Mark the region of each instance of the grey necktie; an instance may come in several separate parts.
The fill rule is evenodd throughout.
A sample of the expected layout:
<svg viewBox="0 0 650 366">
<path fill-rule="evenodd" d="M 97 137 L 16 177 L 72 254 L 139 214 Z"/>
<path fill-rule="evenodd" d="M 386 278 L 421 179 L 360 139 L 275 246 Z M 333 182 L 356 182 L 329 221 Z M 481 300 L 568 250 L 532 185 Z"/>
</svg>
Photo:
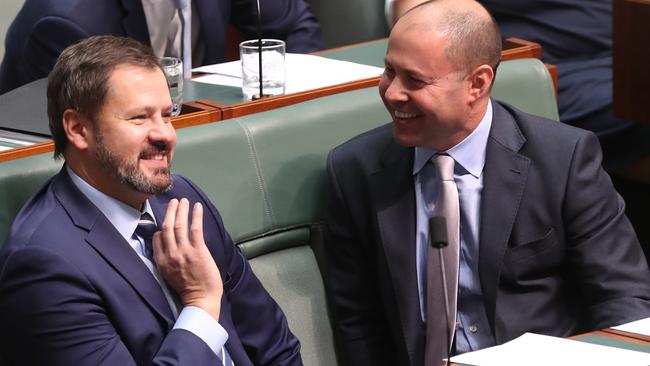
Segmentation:
<svg viewBox="0 0 650 366">
<path fill-rule="evenodd" d="M 439 366 L 448 353 L 447 346 L 451 346 L 454 334 L 456 319 L 459 259 L 459 200 L 457 187 L 453 175 L 455 162 L 451 156 L 444 154 L 436 154 L 431 160 L 436 167 L 441 181 L 437 201 L 434 209 L 433 216 L 442 216 L 446 217 L 448 245 L 443 249 L 444 264 L 447 286 L 449 305 L 449 324 L 446 320 L 445 299 L 440 269 L 441 265 L 438 249 L 428 245 L 427 264 L 427 326 L 425 356 L 425 366 Z"/>
<path fill-rule="evenodd" d="M 181 22 L 182 31 L 181 50 L 183 65 L 183 74 L 185 79 L 191 79 L 192 60 L 191 27 L 192 9 L 191 4 L 191 0 L 176 0 L 176 4 L 178 9 Z"/>
</svg>

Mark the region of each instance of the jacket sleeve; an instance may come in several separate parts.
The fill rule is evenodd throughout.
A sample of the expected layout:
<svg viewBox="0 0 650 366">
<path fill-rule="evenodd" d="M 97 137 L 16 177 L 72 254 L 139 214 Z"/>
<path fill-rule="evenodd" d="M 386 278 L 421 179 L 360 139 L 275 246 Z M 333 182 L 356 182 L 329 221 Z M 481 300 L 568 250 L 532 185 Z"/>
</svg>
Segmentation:
<svg viewBox="0 0 650 366">
<path fill-rule="evenodd" d="M 18 60 L 11 61 L 18 64 L 15 70 L 20 70 L 16 76 L 20 85 L 48 76 L 61 52 L 68 46 L 77 42 L 80 40 L 89 36 L 83 29 L 76 24 L 66 19 L 54 16 L 50 16 L 39 19 L 29 31 L 29 35 L 25 47 L 20 54 L 22 57 Z"/>
<path fill-rule="evenodd" d="M 329 196 L 327 214 L 327 225 L 325 249 L 326 255 L 327 278 L 325 282 L 330 304 L 334 333 L 337 340 L 337 347 L 342 365 L 356 366 L 385 365 L 393 365 L 397 364 L 389 327 L 383 308 L 380 291 L 378 287 L 380 282 L 372 255 L 374 251 L 363 237 L 364 233 L 368 228 L 361 224 L 363 213 L 358 211 L 360 197 L 353 196 L 353 191 L 342 186 L 340 182 L 353 182 L 358 179 L 345 173 L 353 169 L 342 169 L 342 162 L 336 158 L 336 149 L 328 155 Z"/>
<path fill-rule="evenodd" d="M 616 192 L 608 176 L 601 168 L 601 155 L 596 136 L 590 133 L 579 139 L 575 146 L 567 182 L 564 208 L 565 224 L 567 239 L 567 257 L 570 263 L 568 267 L 572 274 L 571 278 L 577 281 L 584 302 L 588 307 L 584 312 L 589 317 L 588 322 L 593 329 L 600 329 L 645 317 L 650 316 L 650 273 L 643 253 L 633 228 L 624 213 L 625 207 L 623 200 Z"/>
<path fill-rule="evenodd" d="M 262 18 L 263 37 L 281 39 L 286 41 L 286 51 L 296 53 L 307 53 L 323 49 L 324 45 L 320 31 L 320 27 L 316 18 L 310 10 L 305 0 L 272 0 L 260 2 Z M 232 10 L 231 21 L 242 33 L 246 39 L 257 37 L 257 13 L 256 0 L 234 0 Z"/>
<path fill-rule="evenodd" d="M 4 262 L 0 276 L 0 322 L 2 326 L 3 356 L 8 364 L 33 365 L 132 365 L 141 364 L 164 365 L 216 365 L 219 359 L 201 339 L 185 330 L 172 330 L 166 335 L 152 360 L 135 360 L 123 342 L 121 335 L 112 322 L 110 312 L 100 294 L 80 270 L 60 255 L 41 247 L 29 246 L 10 253 Z"/>
</svg>

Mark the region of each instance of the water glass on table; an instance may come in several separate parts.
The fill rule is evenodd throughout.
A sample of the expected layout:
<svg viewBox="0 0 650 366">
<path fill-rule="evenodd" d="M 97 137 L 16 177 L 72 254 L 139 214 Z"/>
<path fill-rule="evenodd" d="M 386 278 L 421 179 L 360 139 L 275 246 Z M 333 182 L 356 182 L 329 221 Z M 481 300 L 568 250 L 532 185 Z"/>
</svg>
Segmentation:
<svg viewBox="0 0 650 366">
<path fill-rule="evenodd" d="M 161 57 L 160 62 L 164 73 L 166 77 L 172 101 L 173 105 L 172 116 L 176 116 L 180 114 L 183 100 L 183 65 L 181 59 L 174 57 Z"/>
<path fill-rule="evenodd" d="M 285 94 L 285 42 L 281 40 L 271 39 L 262 39 L 260 44 L 259 40 L 248 40 L 240 43 L 240 57 L 242 68 L 242 92 L 246 99 L 258 99 L 262 97 Z M 262 78 L 262 95 L 260 95 L 260 57 L 260 48 L 262 56 L 261 60 Z"/>
</svg>

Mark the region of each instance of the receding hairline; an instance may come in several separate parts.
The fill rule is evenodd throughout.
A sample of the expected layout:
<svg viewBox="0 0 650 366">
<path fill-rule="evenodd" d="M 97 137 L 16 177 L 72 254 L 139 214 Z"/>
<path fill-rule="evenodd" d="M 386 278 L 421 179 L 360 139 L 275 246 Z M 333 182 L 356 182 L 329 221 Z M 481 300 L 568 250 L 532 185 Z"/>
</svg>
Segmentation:
<svg viewBox="0 0 650 366">
<path fill-rule="evenodd" d="M 492 18 L 485 7 L 475 0 L 429 0 L 421 3 L 406 11 L 398 20 L 396 24 L 400 22 L 400 20 L 419 15 L 426 15 L 429 20 L 431 20 L 431 24 L 436 25 L 435 21 L 439 20 L 450 13 L 473 12 L 487 19 Z M 435 8 L 440 9 L 434 12 L 430 10 L 430 8 Z"/>
<path fill-rule="evenodd" d="M 470 69 L 482 64 L 489 64 L 495 71 L 499 62 L 501 50 L 501 36 L 497 24 L 487 9 L 475 0 L 431 0 L 419 4 L 406 12 L 395 25 L 392 32 L 414 32 L 427 33 L 449 41 L 446 46 L 445 54 L 450 62 L 462 66 L 466 69 Z"/>
<path fill-rule="evenodd" d="M 416 27 L 424 27 L 427 31 L 440 33 L 444 33 L 450 27 L 449 20 L 455 15 L 469 13 L 489 22 L 493 20 L 490 14 L 481 4 L 474 0 L 429 0 L 415 6 L 404 13 L 398 20 L 394 28 L 401 24 L 401 27 L 405 27 L 405 30 L 410 30 Z"/>
</svg>

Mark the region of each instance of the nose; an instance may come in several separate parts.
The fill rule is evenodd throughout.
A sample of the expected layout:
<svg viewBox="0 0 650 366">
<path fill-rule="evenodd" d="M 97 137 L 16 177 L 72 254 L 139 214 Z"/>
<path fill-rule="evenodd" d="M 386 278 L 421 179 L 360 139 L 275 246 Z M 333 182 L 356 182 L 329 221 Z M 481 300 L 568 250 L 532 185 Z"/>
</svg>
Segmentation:
<svg viewBox="0 0 650 366">
<path fill-rule="evenodd" d="M 405 92 L 405 89 L 402 82 L 400 78 L 396 76 L 391 79 L 385 77 L 382 79 L 382 83 L 385 83 L 384 88 L 384 99 L 392 103 L 400 102 L 404 102 L 408 100 L 408 96 Z"/>
<path fill-rule="evenodd" d="M 154 119 L 152 126 L 149 132 L 149 140 L 154 141 L 164 142 L 171 146 L 175 145 L 176 139 L 176 134 L 175 129 L 171 122 L 171 118 L 158 115 Z"/>
</svg>

